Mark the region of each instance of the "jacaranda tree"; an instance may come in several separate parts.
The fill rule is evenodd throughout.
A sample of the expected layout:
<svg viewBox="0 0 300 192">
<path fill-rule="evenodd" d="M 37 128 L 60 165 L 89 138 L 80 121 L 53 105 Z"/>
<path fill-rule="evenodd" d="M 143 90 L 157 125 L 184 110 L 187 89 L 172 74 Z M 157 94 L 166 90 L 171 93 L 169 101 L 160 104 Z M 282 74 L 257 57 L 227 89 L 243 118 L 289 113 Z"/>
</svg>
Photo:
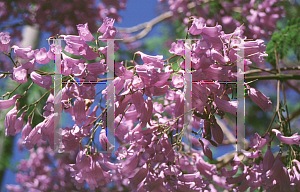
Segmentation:
<svg viewBox="0 0 300 192">
<path fill-rule="evenodd" d="M 295 3 L 277 0 L 257 1 L 231 0 L 225 1 L 203 0 L 160 0 L 162 13 L 151 21 L 129 28 L 115 28 L 115 21 L 121 21 L 118 11 L 125 8 L 126 1 L 103 1 L 99 4 L 93 1 L 61 1 L 57 3 L 38 1 L 1 1 L 0 20 L 7 21 L 13 17 L 17 18 L 17 23 L 2 25 L 4 30 L 0 34 L 0 49 L 3 66 L 0 73 L 3 90 L 10 84 L 17 85 L 1 96 L 0 109 L 6 112 L 2 131 L 7 138 L 21 133 L 21 138 L 18 142 L 20 150 L 28 150 L 29 156 L 19 162 L 15 176 L 18 185 L 5 185 L 8 191 L 146 191 L 269 191 L 300 191 L 300 146 L 299 124 L 300 106 L 298 100 L 289 101 L 291 93 L 299 98 L 299 74 L 300 20 L 297 12 L 300 2 Z M 53 36 L 48 38 L 49 47 L 34 48 L 19 46 L 17 29 L 24 25 L 38 25 L 40 30 L 52 32 Z M 149 33 L 153 26 L 162 22 L 175 32 L 166 37 L 156 37 L 165 41 L 156 50 L 163 51 L 167 46 L 168 56 L 157 54 L 146 54 L 147 46 L 134 44 Z M 227 150 L 225 155 L 216 158 L 214 153 L 231 145 L 235 146 L 236 150 Z M 72 119 L 72 125 L 63 126 L 63 114 L 68 114 Z M 245 129 L 249 126 L 252 130 L 250 139 L 245 138 Z M 100 83 L 106 83 L 103 89 L 99 90 Z M 245 100 L 252 103 L 245 108 Z M 272 115 L 269 119 L 264 113 Z M 268 96 L 265 92 L 275 95 Z"/>
</svg>

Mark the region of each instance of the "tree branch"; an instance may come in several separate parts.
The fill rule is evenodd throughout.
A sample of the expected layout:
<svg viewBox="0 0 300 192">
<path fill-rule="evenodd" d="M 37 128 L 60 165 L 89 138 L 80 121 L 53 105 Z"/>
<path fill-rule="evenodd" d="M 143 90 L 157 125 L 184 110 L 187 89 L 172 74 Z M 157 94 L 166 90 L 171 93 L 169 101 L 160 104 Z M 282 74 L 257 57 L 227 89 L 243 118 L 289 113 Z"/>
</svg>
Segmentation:
<svg viewBox="0 0 300 192">
<path fill-rule="evenodd" d="M 275 74 L 277 75 L 273 75 L 259 76 L 253 76 L 245 77 L 245 80 L 249 80 L 249 81 L 258 79 L 259 80 L 287 80 L 294 79 L 298 80 L 300 79 L 300 75 L 291 75 L 279 74 Z"/>
<path fill-rule="evenodd" d="M 162 21 L 172 17 L 173 16 L 173 12 L 172 11 L 168 11 L 147 22 L 143 23 L 133 27 L 127 28 L 120 28 L 116 27 L 117 31 L 123 33 L 132 33 L 141 30 L 143 31 L 132 37 L 124 38 L 123 42 L 126 43 L 130 43 L 144 37 L 150 32 L 154 25 L 155 25 Z M 188 9 L 191 9 L 195 7 L 196 5 L 196 3 L 192 2 L 187 5 Z M 183 12 L 182 10 L 178 10 L 178 13 L 182 13 Z M 142 29 L 145 29 L 143 30 Z"/>
<path fill-rule="evenodd" d="M 245 74 L 249 74 L 256 73 L 265 72 L 274 73 L 272 72 L 276 73 L 277 69 L 272 69 L 270 68 L 262 69 L 254 67 L 257 69 L 250 70 L 245 72 Z M 281 71 L 296 70 L 300 70 L 300 66 L 295 66 L 293 67 L 286 67 L 280 68 Z M 249 66 L 252 67 L 254 66 Z"/>
</svg>

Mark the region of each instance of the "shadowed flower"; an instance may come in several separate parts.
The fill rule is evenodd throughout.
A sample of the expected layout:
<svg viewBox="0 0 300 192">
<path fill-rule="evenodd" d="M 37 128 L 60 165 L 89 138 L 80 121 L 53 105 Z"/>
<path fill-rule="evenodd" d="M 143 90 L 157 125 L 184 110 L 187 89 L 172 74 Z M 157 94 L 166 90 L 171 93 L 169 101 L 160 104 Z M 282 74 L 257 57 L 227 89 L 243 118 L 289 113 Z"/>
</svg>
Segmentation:
<svg viewBox="0 0 300 192">
<path fill-rule="evenodd" d="M 74 113 L 74 119 L 77 125 L 81 125 L 86 119 L 85 102 L 84 98 L 78 97 L 74 103 L 73 111 Z"/>
<path fill-rule="evenodd" d="M 104 150 L 110 153 L 114 150 L 114 146 L 108 141 L 106 134 L 106 130 L 104 129 L 102 129 L 100 133 L 99 140 L 99 141 L 101 145 Z"/>
<path fill-rule="evenodd" d="M 241 175 L 240 175 L 236 177 L 232 177 L 226 178 L 227 183 L 232 184 L 240 183 L 241 182 L 246 178 L 248 170 L 248 167 L 244 165 L 243 165 L 243 169 L 244 169 Z M 242 164 L 240 164 L 241 165 L 242 167 Z"/>
<path fill-rule="evenodd" d="M 219 109 L 226 112 L 232 113 L 233 115 L 237 115 L 237 110 L 238 102 L 236 101 L 228 101 L 221 99 L 220 99 L 217 97 L 216 96 L 214 102 Z"/>
<path fill-rule="evenodd" d="M 37 142 L 41 139 L 41 128 L 43 128 L 45 123 L 44 121 L 40 123 L 30 131 L 29 135 L 25 137 L 25 140 L 23 142 L 24 147 L 29 150 L 30 149 L 32 149 Z"/>
<path fill-rule="evenodd" d="M 110 183 L 110 177 L 109 173 L 104 170 L 101 166 L 99 162 L 99 161 L 103 161 L 103 156 L 100 154 L 86 155 L 87 150 L 85 150 L 79 152 L 76 158 L 76 164 L 70 164 L 71 176 L 72 177 L 74 177 L 74 181 L 77 188 L 78 189 L 84 187 L 84 181 L 86 181 L 89 186 L 90 190 L 94 190 L 96 187 L 103 186 L 108 183 Z"/>
<path fill-rule="evenodd" d="M 272 151 L 271 153 L 270 145 L 268 145 L 268 148 L 265 154 L 263 161 L 263 170 L 266 171 L 270 170 L 272 167 L 274 163 L 274 157 Z"/>
<path fill-rule="evenodd" d="M 136 191 L 137 190 L 138 186 L 146 177 L 148 172 L 148 168 L 147 164 L 144 164 L 134 176 L 129 176 L 130 185 L 133 191 Z"/>
<path fill-rule="evenodd" d="M 272 109 L 272 103 L 269 98 L 270 97 L 267 97 L 262 93 L 254 88 L 249 87 L 251 86 L 246 85 L 246 87 L 248 90 L 248 94 L 252 101 L 260 107 L 264 112 L 269 111 L 273 110 Z"/>
<path fill-rule="evenodd" d="M 210 159 L 211 160 L 213 160 L 212 153 L 209 147 L 208 146 L 208 141 L 203 138 L 200 140 L 199 140 L 202 146 L 203 151 L 204 155 Z"/>
<path fill-rule="evenodd" d="M 221 144 L 223 141 L 224 136 L 223 132 L 221 128 L 218 124 L 217 122 L 213 122 L 211 127 L 212 127 L 211 129 L 214 140 L 219 144 Z"/>
</svg>

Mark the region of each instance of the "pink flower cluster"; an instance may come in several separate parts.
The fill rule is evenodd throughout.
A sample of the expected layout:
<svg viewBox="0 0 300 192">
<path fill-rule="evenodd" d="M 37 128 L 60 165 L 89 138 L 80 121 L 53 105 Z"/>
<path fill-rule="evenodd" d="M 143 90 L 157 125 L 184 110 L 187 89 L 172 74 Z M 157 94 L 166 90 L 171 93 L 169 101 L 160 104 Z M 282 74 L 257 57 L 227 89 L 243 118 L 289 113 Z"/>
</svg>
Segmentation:
<svg viewBox="0 0 300 192">
<path fill-rule="evenodd" d="M 7 21 L 11 17 L 22 19 L 20 23 L 24 22 L 26 24 L 33 25 L 37 24 L 40 30 L 48 31 L 55 35 L 59 33 L 68 33 L 66 34 L 74 33 L 76 28 L 74 26 L 78 24 L 78 23 L 87 22 L 90 24 L 90 29 L 94 32 L 97 28 L 97 22 L 102 21 L 107 17 L 115 18 L 119 23 L 122 19 L 118 12 L 121 10 L 126 9 L 127 0 L 103 0 L 99 2 L 98 1 L 90 0 L 82 1 L 78 0 L 72 1 L 65 0 L 59 1 L 54 3 L 41 0 L 33 1 L 28 0 L 26 1 L 6 1 L 0 2 L 0 21 Z M 17 35 L 15 30 L 13 35 Z M 32 4 L 36 4 L 33 6 Z"/>
<path fill-rule="evenodd" d="M 249 38 L 264 38 L 268 39 L 271 33 L 275 30 L 276 26 L 276 22 L 280 19 L 284 17 L 284 11 L 282 6 L 279 6 L 281 1 L 279 0 L 267 0 L 262 2 L 254 0 L 249 1 L 245 0 L 223 1 L 203 1 L 191 0 L 187 1 L 179 0 L 167 0 L 168 8 L 168 9 L 172 11 L 175 16 L 187 24 L 188 18 L 192 16 L 196 16 L 198 18 L 206 18 L 206 22 L 209 26 L 213 26 L 217 23 L 221 24 L 226 32 L 232 31 L 237 27 L 241 26 L 242 22 L 244 25 L 245 35 Z M 189 8 L 189 4 L 194 3 L 193 8 Z M 165 2 L 166 0 L 157 0 L 160 2 Z"/>
<path fill-rule="evenodd" d="M 237 184 L 242 182 L 242 184 L 235 188 L 235 191 L 246 191 L 250 186 L 250 191 L 253 191 L 261 187 L 265 188 L 268 191 L 276 190 L 277 191 L 298 191 L 300 188 L 300 182 L 299 178 L 300 172 L 300 162 L 297 160 L 293 160 L 293 167 L 288 168 L 283 164 L 281 158 L 283 154 L 279 153 L 277 155 L 275 159 L 271 150 L 271 146 L 272 145 L 268 144 L 267 150 L 262 161 L 258 164 L 252 162 L 252 165 L 247 166 L 241 161 L 237 154 L 235 156 L 233 160 L 230 164 L 231 170 L 222 167 L 220 176 L 226 177 L 227 184 Z M 268 136 L 265 138 L 261 138 L 256 132 L 256 137 L 251 139 L 250 145 L 256 152 L 247 152 L 243 151 L 243 155 L 248 158 L 253 159 L 258 158 L 262 155 L 260 149 L 267 144 L 270 140 Z M 236 177 L 233 177 L 237 172 L 240 166 L 243 170 L 242 174 Z M 286 137 L 286 142 L 294 140 L 293 139 Z M 297 140 L 299 142 L 300 137 L 298 137 Z M 280 137 L 277 138 L 281 141 Z"/>
<path fill-rule="evenodd" d="M 5 120 L 6 136 L 18 134 L 22 130 L 22 144 L 32 152 L 29 160 L 21 162 L 19 169 L 24 172 L 16 177 L 21 186 L 8 185 L 10 191 L 34 191 L 43 190 L 74 191 L 82 189 L 87 182 L 90 189 L 110 190 L 107 184 L 114 183 L 113 189 L 117 191 L 131 190 L 136 191 L 216 191 L 218 187 L 243 191 L 250 187 L 251 192 L 261 186 L 269 190 L 278 187 L 292 191 L 300 188 L 299 173 L 295 167 L 288 169 L 282 164 L 279 153 L 275 161 L 269 147 L 262 162 L 258 165 L 247 166 L 236 156 L 231 164 L 232 170 L 224 168 L 219 173 L 216 166 L 205 161 L 203 156 L 213 159 L 210 144 L 217 146 L 223 143 L 224 135 L 222 129 L 216 120 L 217 116 L 223 117 L 227 112 L 236 115 L 238 103 L 230 99 L 229 95 L 233 93 L 232 88 L 220 81 L 237 81 L 237 60 L 241 58 L 237 54 L 235 37 L 244 39 L 242 28 L 236 28 L 233 33 L 227 34 L 223 31 L 221 25 L 207 27 L 204 20 L 194 18 L 188 33 L 202 38 L 189 45 L 181 41 L 173 42 L 169 52 L 179 57 L 184 55 L 186 49 L 190 49 L 192 58 L 192 82 L 199 82 L 192 85 L 192 106 L 193 110 L 192 125 L 196 131 L 202 130 L 197 139 L 191 135 L 192 145 L 191 153 L 181 153 L 188 145 L 181 140 L 185 133 L 184 122 L 185 99 L 183 90 L 185 78 L 185 60 L 177 70 L 165 65 L 162 55 L 151 56 L 141 52 L 135 54 L 141 57 L 143 64 L 134 63 L 131 69 L 123 67 L 123 63 L 115 62 L 115 73 L 117 77 L 102 93 L 109 101 L 108 94 L 113 89 L 115 93 L 115 137 L 120 146 L 115 154 L 118 161 L 113 161 L 113 145 L 108 140 L 106 133 L 106 120 L 107 112 L 97 117 L 98 105 L 91 112 L 90 104 L 95 102 L 95 84 L 79 84 L 70 81 L 60 90 L 62 110 L 71 115 L 75 123 L 73 127 L 61 127 L 62 139 L 61 151 L 72 151 L 71 162 L 65 159 L 66 155 L 58 160 L 58 164 L 53 167 L 43 166 L 58 156 L 49 154 L 51 158 L 45 153 L 54 147 L 54 129 L 58 122 L 54 120 L 60 116 L 54 112 L 54 104 L 58 100 L 50 93 L 44 107 L 44 120 L 32 128 L 30 116 L 27 123 L 23 128 L 23 120 L 25 112 L 17 119 L 20 95 L 16 95 L 9 99 L 0 101 L 0 110 L 15 106 L 7 114 Z M 101 47 L 97 50 L 87 45 L 86 41 L 95 40 L 85 23 L 77 25 L 79 36 L 63 35 L 66 44 L 65 51 L 75 55 L 82 55 L 87 61 L 100 58 L 100 62 L 88 63 L 82 59 L 74 59 L 62 54 L 62 74 L 84 81 L 97 81 L 97 77 L 106 73 L 108 69 L 101 53 L 106 55 L 107 47 Z M 20 83 L 26 82 L 28 75 L 34 83 L 47 89 L 51 89 L 52 78 L 34 71 L 34 63 L 45 64 L 54 58 L 54 46 L 47 52 L 45 48 L 37 50 L 12 46 L 17 57 L 31 60 L 13 69 L 12 79 Z M 258 65 L 262 64 L 266 55 L 262 40 L 245 42 L 245 69 L 254 62 Z M 272 104 L 269 98 L 257 90 L 246 85 L 248 96 L 264 111 L 272 110 Z M 250 142 L 254 152 L 242 151 L 243 156 L 252 159 L 262 156 L 261 150 L 270 140 L 267 135 L 264 139 L 257 135 Z M 113 19 L 106 18 L 98 31 L 103 34 L 96 41 L 115 38 L 116 32 Z M 99 153 L 92 141 L 85 145 L 81 144 L 84 138 L 94 141 L 95 129 L 99 126 L 101 130 L 99 134 L 99 143 L 106 153 Z M 280 141 L 289 144 L 299 144 L 299 136 L 284 137 L 277 130 L 273 130 Z M 234 178 L 240 166 L 243 170 L 242 174 Z M 60 173 L 58 178 L 53 175 L 54 171 Z M 50 149 L 44 146 L 46 141 L 50 144 Z M 200 153 L 194 148 L 203 148 Z M 37 144 L 36 153 L 32 148 Z M 101 119 L 97 124 L 93 121 Z M 233 184 L 242 183 L 237 187 Z M 299 161 L 294 161 L 299 167 Z M 70 183 L 71 179 L 76 189 Z M 115 52 L 120 47 L 116 46 Z M 200 122 L 204 122 L 202 128 Z"/>
</svg>

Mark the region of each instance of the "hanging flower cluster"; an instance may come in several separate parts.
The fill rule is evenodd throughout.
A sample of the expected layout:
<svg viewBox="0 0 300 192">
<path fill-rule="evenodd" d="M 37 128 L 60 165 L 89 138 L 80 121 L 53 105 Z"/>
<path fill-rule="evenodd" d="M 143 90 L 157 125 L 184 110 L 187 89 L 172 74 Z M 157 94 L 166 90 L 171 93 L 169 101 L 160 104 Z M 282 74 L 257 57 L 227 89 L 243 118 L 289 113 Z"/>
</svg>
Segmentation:
<svg viewBox="0 0 300 192">
<path fill-rule="evenodd" d="M 299 173 L 300 163 L 294 159 L 295 166 L 287 168 L 281 161 L 281 153 L 274 158 L 269 144 L 268 149 L 259 165 L 253 163 L 248 166 L 236 155 L 230 165 L 231 169 L 223 168 L 218 172 L 216 165 L 206 162 L 204 156 L 213 161 L 210 144 L 217 146 L 223 143 L 224 133 L 217 121 L 218 116 L 222 117 L 228 113 L 237 115 L 237 102 L 229 98 L 233 91 L 232 87 L 220 82 L 237 80 L 237 63 L 240 59 L 244 60 L 246 72 L 253 63 L 261 65 L 266 57 L 265 46 L 260 39 L 245 42 L 244 58 L 240 57 L 237 52 L 237 39 L 246 39 L 241 28 L 236 28 L 230 35 L 224 32 L 221 25 L 207 27 L 203 19 L 193 18 L 189 33 L 200 38 L 190 45 L 180 40 L 173 42 L 169 53 L 184 59 L 177 69 L 165 63 L 162 55 L 151 56 L 139 51 L 135 55 L 141 57 L 142 65 L 132 61 L 133 66 L 127 68 L 121 63 L 115 62 L 115 70 L 116 78 L 102 93 L 108 101 L 108 93 L 113 89 L 115 93 L 115 138 L 120 145 L 115 154 L 117 161 L 112 161 L 114 146 L 107 138 L 107 108 L 100 106 L 102 112 L 100 116 L 96 115 L 99 105 L 91 109 L 90 105 L 95 102 L 95 84 L 79 84 L 71 80 L 77 78 L 81 82 L 96 82 L 99 75 L 106 74 L 108 69 L 104 56 L 107 52 L 108 47 L 95 48 L 88 46 L 87 41 L 104 41 L 115 38 L 117 31 L 113 26 L 114 20 L 107 17 L 97 32 L 103 34 L 95 40 L 88 28 L 88 24 L 77 24 L 79 35 L 61 35 L 66 43 L 65 51 L 74 55 L 80 55 L 85 59 L 74 59 L 62 53 L 62 75 L 68 79 L 68 83 L 62 88 L 57 99 L 52 93 L 52 76 L 34 70 L 34 64 L 45 64 L 54 58 L 54 44 L 47 53 L 45 48 L 33 51 L 31 47 L 21 48 L 15 45 L 11 47 L 17 56 L 31 61 L 11 69 L 11 79 L 22 84 L 31 79 L 33 83 L 46 89 L 50 93 L 44 107 L 44 120 L 32 128 L 30 115 L 26 124 L 23 128 L 23 118 L 28 109 L 17 119 L 21 95 L 15 95 L 9 99 L 0 101 L 0 109 L 14 108 L 7 113 L 5 120 L 6 137 L 22 132 L 22 143 L 31 153 L 29 159 L 21 162 L 17 182 L 22 186 L 9 185 L 7 188 L 12 191 L 28 191 L 49 190 L 74 191 L 82 189 L 86 182 L 90 189 L 110 190 L 108 184 L 114 182 L 114 190 L 121 191 L 127 189 L 134 191 L 214 191 L 219 187 L 241 191 L 248 189 L 252 191 L 262 186 L 268 190 L 277 189 L 288 191 L 299 190 L 300 184 Z M 54 105 L 60 97 L 63 111 L 70 114 L 75 124 L 71 127 L 61 127 L 61 151 L 71 151 L 74 156 L 73 162 L 64 155 L 55 167 L 42 166 L 56 156 L 47 157 L 46 151 L 54 148 L 54 129 L 59 124 L 54 120 L 60 116 L 54 110 Z M 193 132 L 188 136 L 193 143 L 190 153 L 181 153 L 188 149 L 187 143 L 181 140 L 186 132 L 184 120 L 185 108 L 185 99 L 184 95 L 186 59 L 185 51 L 191 52 L 192 64 L 191 70 L 193 83 L 192 88 L 192 118 Z M 251 141 L 250 146 L 254 151 L 240 151 L 247 159 L 254 159 L 262 156 L 261 149 L 271 141 L 269 135 L 263 138 L 257 134 Z M 265 112 L 272 110 L 272 101 L 261 92 L 247 85 L 246 90 L 250 98 Z M 282 143 L 299 145 L 299 137 L 296 133 L 290 137 L 284 137 L 278 129 L 273 131 Z M 99 153 L 94 142 L 98 142 L 106 153 Z M 95 138 L 97 128 L 102 129 L 99 134 L 99 143 Z M 6 50 L 6 43 L 1 43 L 0 50 Z M 57 178 L 54 169 L 61 176 L 68 179 Z M 86 145 L 82 144 L 84 137 L 89 139 Z M 242 175 L 236 176 L 238 169 L 242 169 Z M 73 182 L 77 189 L 71 187 L 69 180 Z M 115 52 L 119 49 L 119 44 L 115 43 Z M 50 148 L 45 148 L 46 141 L 50 144 Z M 93 63 L 86 62 L 93 59 Z M 37 146 L 36 152 L 32 149 Z"/>
</svg>

